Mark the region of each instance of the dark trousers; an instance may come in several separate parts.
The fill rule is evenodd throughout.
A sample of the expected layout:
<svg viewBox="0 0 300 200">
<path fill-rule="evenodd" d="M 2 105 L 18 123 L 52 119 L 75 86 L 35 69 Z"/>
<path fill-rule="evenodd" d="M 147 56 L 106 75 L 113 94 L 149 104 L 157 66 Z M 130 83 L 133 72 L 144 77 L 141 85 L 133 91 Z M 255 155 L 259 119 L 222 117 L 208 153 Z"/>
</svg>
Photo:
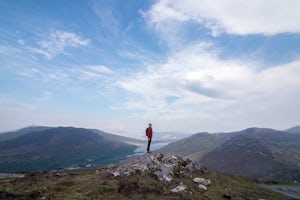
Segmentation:
<svg viewBox="0 0 300 200">
<path fill-rule="evenodd" d="M 150 149 L 150 146 L 152 138 L 148 138 L 148 144 L 147 151 L 151 150 Z"/>
</svg>

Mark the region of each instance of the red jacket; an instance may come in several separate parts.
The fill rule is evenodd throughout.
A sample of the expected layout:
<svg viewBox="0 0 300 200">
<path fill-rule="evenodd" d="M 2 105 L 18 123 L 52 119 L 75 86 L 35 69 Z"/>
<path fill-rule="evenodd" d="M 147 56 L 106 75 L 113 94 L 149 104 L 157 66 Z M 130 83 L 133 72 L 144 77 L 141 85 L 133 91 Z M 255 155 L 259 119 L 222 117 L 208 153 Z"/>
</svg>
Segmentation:
<svg viewBox="0 0 300 200">
<path fill-rule="evenodd" d="M 153 128 L 149 127 L 147 129 L 147 134 L 148 138 L 152 138 L 153 132 L 152 133 L 152 129 Z"/>
</svg>

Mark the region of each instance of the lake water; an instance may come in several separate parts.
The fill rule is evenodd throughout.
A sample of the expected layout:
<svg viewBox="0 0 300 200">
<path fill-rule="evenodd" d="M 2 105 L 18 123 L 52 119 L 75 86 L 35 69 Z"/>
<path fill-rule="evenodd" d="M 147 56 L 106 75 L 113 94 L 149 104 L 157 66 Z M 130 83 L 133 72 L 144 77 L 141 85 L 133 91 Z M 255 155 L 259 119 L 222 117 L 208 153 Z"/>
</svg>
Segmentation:
<svg viewBox="0 0 300 200">
<path fill-rule="evenodd" d="M 168 144 L 167 142 L 154 142 L 152 143 L 151 143 L 150 147 L 150 151 L 154 151 L 157 150 L 162 147 Z M 147 141 L 146 141 L 144 146 L 139 147 L 135 150 L 134 155 L 141 155 L 145 153 L 146 153 L 147 149 Z"/>
<path fill-rule="evenodd" d="M 262 186 L 277 192 L 279 192 L 285 195 L 293 198 L 298 199 L 300 200 L 300 185 L 268 185 L 262 184 Z"/>
<path fill-rule="evenodd" d="M 8 173 L 0 173 L 0 178 L 23 178 L 26 176 L 24 174 L 20 174 Z"/>
</svg>

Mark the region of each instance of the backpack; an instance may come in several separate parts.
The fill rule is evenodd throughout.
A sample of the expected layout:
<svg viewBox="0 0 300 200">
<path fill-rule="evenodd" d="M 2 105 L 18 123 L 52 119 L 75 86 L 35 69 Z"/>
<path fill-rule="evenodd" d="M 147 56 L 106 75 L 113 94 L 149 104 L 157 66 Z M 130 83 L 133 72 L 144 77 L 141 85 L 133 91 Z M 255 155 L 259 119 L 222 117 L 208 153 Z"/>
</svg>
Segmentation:
<svg viewBox="0 0 300 200">
<path fill-rule="evenodd" d="M 146 136 L 148 136 L 148 127 L 146 130 Z"/>
</svg>

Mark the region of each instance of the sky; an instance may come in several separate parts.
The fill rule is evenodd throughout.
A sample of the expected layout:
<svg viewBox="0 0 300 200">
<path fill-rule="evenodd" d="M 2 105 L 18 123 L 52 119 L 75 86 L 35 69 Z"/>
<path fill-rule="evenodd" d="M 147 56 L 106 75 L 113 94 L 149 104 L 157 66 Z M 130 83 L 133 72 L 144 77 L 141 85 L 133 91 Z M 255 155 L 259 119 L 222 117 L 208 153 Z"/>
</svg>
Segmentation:
<svg viewBox="0 0 300 200">
<path fill-rule="evenodd" d="M 195 133 L 204 131 L 211 132 L 224 132 L 240 130 L 250 127 L 263 127 L 283 130 L 300 124 L 300 0 L 254 0 L 250 1 L 240 0 L 142 0 L 53 0 L 49 1 L 27 0 L 0 0 L 0 131 L 13 130 L 32 125 L 55 126 L 70 126 L 99 129 L 108 132 L 133 137 L 143 136 L 148 123 L 152 123 L 155 132 L 170 132 Z"/>
</svg>

